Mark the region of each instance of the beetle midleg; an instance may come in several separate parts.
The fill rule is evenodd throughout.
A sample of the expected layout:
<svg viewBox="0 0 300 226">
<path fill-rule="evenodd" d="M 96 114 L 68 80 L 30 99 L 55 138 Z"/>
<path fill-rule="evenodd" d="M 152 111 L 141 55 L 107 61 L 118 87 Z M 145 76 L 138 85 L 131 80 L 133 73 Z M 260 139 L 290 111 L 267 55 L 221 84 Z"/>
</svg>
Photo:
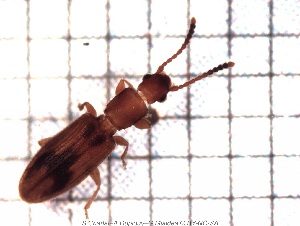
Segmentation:
<svg viewBox="0 0 300 226">
<path fill-rule="evenodd" d="M 84 102 L 83 104 L 78 104 L 79 111 L 80 110 L 82 110 L 85 106 L 87 111 L 87 112 L 92 114 L 93 116 L 97 117 L 97 113 L 94 107 L 88 102 Z"/>
<path fill-rule="evenodd" d="M 120 136 L 114 136 L 113 138 L 115 142 L 119 145 L 123 146 L 127 146 L 126 147 L 122 155 L 121 154 L 122 165 L 123 163 L 123 168 L 126 169 L 126 165 L 127 165 L 125 161 L 125 160 L 128 150 L 129 143 L 122 137 Z"/>
<path fill-rule="evenodd" d="M 86 217 L 86 219 L 89 219 L 88 215 L 88 211 L 87 211 L 90 207 L 96 196 L 99 191 L 101 183 L 100 172 L 98 168 L 95 168 L 90 175 L 90 176 L 94 181 L 97 186 L 97 188 L 94 193 L 89 199 L 87 203 L 84 208 Z"/>
<path fill-rule="evenodd" d="M 121 79 L 118 84 L 116 88 L 115 95 L 117 95 L 122 92 L 125 88 L 125 82 L 130 88 L 134 89 L 133 85 L 131 83 L 124 79 Z"/>
<path fill-rule="evenodd" d="M 52 140 L 52 137 L 47 137 L 49 138 L 40 139 L 42 140 L 38 141 L 38 143 L 40 146 L 44 146 L 51 138 Z"/>
</svg>

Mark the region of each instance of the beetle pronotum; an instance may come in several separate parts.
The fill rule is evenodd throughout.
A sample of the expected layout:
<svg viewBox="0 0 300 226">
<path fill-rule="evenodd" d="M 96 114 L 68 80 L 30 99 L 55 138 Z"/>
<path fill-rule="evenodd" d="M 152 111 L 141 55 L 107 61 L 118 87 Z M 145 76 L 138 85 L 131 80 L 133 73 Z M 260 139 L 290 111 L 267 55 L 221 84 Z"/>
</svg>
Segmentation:
<svg viewBox="0 0 300 226">
<path fill-rule="evenodd" d="M 25 201 L 29 203 L 39 203 L 53 198 L 67 191 L 82 182 L 87 176 L 91 176 L 97 187 L 95 191 L 86 204 L 84 208 L 86 217 L 88 220 L 88 210 L 97 194 L 100 188 L 101 181 L 99 169 L 96 167 L 103 162 L 111 153 L 117 144 L 126 147 L 121 157 L 123 167 L 126 168 L 125 158 L 128 150 L 128 142 L 121 136 L 113 135 L 119 130 L 125 129 L 133 125 L 140 129 L 145 129 L 150 128 L 151 124 L 147 119 L 148 109 L 148 105 L 157 101 L 162 102 L 166 99 L 168 92 L 173 92 L 188 86 L 201 79 L 221 70 L 235 66 L 233 62 L 224 63 L 178 86 L 171 83 L 171 79 L 163 71 L 165 66 L 178 56 L 187 46 L 194 32 L 196 20 L 192 18 L 189 30 L 184 42 L 178 51 L 160 66 L 154 74 L 146 74 L 136 90 L 127 80 L 121 79 L 116 88 L 116 95 L 107 105 L 103 115 L 98 116 L 93 106 L 87 102 L 77 105 L 81 111 L 85 106 L 87 112 L 81 116 L 60 132 L 51 138 L 46 138 L 40 141 L 41 148 L 29 163 L 20 180 L 19 187 L 20 197 Z"/>
</svg>

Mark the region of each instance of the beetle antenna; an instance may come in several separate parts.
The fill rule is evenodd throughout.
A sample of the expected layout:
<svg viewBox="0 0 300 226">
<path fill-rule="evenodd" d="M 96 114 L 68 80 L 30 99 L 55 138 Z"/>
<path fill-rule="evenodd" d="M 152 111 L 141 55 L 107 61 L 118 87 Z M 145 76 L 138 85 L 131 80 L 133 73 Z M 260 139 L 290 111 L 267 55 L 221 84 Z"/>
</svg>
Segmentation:
<svg viewBox="0 0 300 226">
<path fill-rule="evenodd" d="M 173 60 L 179 55 L 180 55 L 185 48 L 186 48 L 190 41 L 194 32 L 196 25 L 196 20 L 193 16 L 191 19 L 190 26 L 189 30 L 184 42 L 179 50 L 171 57 L 160 66 L 158 68 L 155 74 L 157 74 L 161 73 L 164 69 L 165 66 Z"/>
<path fill-rule="evenodd" d="M 171 91 L 176 91 L 183 88 L 188 86 L 204 78 L 213 74 L 213 73 L 217 73 L 217 72 L 222 70 L 225 69 L 233 67 L 236 64 L 233 62 L 227 62 L 229 63 L 220 64 L 219 66 L 215 67 L 212 69 L 188 81 L 181 85 L 177 86 L 173 86 L 168 90 Z"/>
</svg>

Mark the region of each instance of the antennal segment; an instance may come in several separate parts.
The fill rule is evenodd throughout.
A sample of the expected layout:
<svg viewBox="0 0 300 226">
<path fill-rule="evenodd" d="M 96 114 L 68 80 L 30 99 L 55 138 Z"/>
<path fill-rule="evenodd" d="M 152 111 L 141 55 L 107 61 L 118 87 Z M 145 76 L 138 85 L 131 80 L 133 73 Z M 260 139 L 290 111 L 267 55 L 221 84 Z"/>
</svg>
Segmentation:
<svg viewBox="0 0 300 226">
<path fill-rule="evenodd" d="M 188 86 L 204 78 L 213 74 L 213 73 L 217 73 L 217 72 L 222 70 L 225 69 L 233 67 L 236 64 L 233 62 L 227 62 L 229 63 L 220 64 L 219 66 L 215 67 L 212 69 L 188 81 L 181 85 L 177 86 L 173 86 L 168 90 L 171 91 L 176 91 L 183 88 Z"/>
<path fill-rule="evenodd" d="M 192 20 L 191 18 L 190 27 L 187 35 L 184 42 L 179 50 L 171 57 L 160 66 L 158 68 L 155 74 L 157 74 L 161 73 L 164 69 L 164 67 L 179 55 L 183 52 L 182 51 L 186 48 L 190 41 L 194 32 L 196 25 L 196 20 L 193 16 Z"/>
</svg>

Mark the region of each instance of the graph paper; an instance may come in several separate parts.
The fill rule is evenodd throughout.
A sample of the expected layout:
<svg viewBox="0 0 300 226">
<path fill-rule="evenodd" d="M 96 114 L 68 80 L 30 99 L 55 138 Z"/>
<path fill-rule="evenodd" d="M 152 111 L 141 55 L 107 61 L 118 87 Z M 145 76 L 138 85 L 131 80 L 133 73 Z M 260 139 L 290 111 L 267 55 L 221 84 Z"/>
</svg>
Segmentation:
<svg viewBox="0 0 300 226">
<path fill-rule="evenodd" d="M 173 83 L 178 85 L 220 64 L 230 60 L 236 63 L 234 68 L 222 71 L 196 83 L 189 87 L 169 94 L 166 102 L 153 105 L 160 117 L 158 122 L 148 130 L 129 129 L 117 132 L 130 143 L 127 161 L 127 170 L 123 170 L 120 158 L 124 147 L 117 147 L 110 157 L 99 166 L 102 180 L 100 191 L 88 212 L 93 223 L 111 222 L 119 225 L 136 222 L 158 224 L 164 222 L 174 222 L 183 225 L 192 222 L 205 225 L 300 225 L 300 117 L 300 63 L 300 4 L 298 0 L 213 0 L 209 1 L 199 0 L 106 0 L 43 0 L 1 0 L 0 5 L 0 97 L 1 101 L 0 118 L 0 216 L 1 225 L 84 225 L 84 206 L 96 188 L 92 180 L 88 178 L 70 191 L 45 203 L 29 205 L 20 199 L 18 191 L 19 179 L 31 157 L 39 150 L 38 140 L 54 135 L 82 114 L 76 104 L 88 101 L 94 105 L 99 115 L 103 113 L 107 102 L 115 96 L 115 88 L 121 78 L 125 78 L 137 87 L 145 73 L 154 73 L 159 65 L 176 52 L 183 42 L 188 29 L 190 18 L 195 17 L 197 21 L 195 34 L 189 46 L 180 56 L 165 67 L 165 72 L 170 75 Z"/>
</svg>

